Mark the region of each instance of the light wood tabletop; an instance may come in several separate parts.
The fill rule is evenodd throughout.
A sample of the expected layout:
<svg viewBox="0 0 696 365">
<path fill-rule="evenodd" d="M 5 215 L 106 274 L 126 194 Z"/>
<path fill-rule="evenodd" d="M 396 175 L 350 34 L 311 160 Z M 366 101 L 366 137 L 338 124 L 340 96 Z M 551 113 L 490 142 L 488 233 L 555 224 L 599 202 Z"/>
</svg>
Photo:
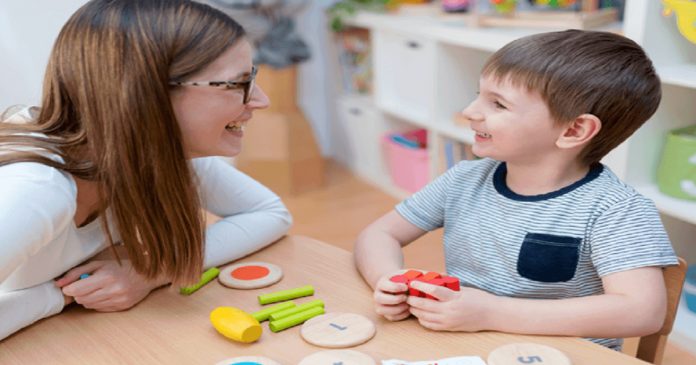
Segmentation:
<svg viewBox="0 0 696 365">
<path fill-rule="evenodd" d="M 410 361 L 439 359 L 457 356 L 477 355 L 485 359 L 492 350 L 507 343 L 532 342 L 551 346 L 565 353 L 575 365 L 614 365 L 647 364 L 636 359 L 581 339 L 562 337 L 526 336 L 490 332 L 472 333 L 434 332 L 421 327 L 414 318 L 398 322 L 390 322 L 377 316 L 373 309 L 371 291 L 358 274 L 350 252 L 303 236 L 289 236 L 267 248 L 239 261 L 263 261 L 279 265 L 284 270 L 284 279 L 266 289 L 238 290 L 224 287 L 215 280 L 188 297 L 170 289 L 157 290 L 131 310 L 114 313 L 98 313 L 73 305 L 60 314 L 41 321 L 0 342 L 0 364 L 212 364 L 230 357 L 255 355 L 269 357 L 283 364 L 297 364 L 302 358 L 324 349 L 306 343 L 300 336 L 300 326 L 275 333 L 269 331 L 267 321 L 262 324 L 263 334 L 257 342 L 249 344 L 233 342 L 216 332 L 209 320 L 210 311 L 219 306 L 232 306 L 250 312 L 261 309 L 256 297 L 260 294 L 312 284 L 316 293 L 311 297 L 296 299 L 297 304 L 320 298 L 325 302 L 327 312 L 347 312 L 361 314 L 374 321 L 377 331 L 373 339 L 352 349 L 368 354 L 376 360 L 397 358 Z"/>
</svg>

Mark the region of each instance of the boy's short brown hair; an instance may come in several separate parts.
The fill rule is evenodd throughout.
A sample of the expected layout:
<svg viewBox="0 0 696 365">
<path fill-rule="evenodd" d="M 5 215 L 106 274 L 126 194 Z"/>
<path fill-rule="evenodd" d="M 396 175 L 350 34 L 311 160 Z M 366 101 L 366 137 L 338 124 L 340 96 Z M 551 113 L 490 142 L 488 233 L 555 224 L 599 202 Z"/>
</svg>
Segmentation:
<svg viewBox="0 0 696 365">
<path fill-rule="evenodd" d="M 496 52 L 483 67 L 482 76 L 492 76 L 499 80 L 509 79 L 514 85 L 526 87 L 531 91 L 539 92 L 547 104 L 552 117 L 559 123 L 568 122 L 585 113 L 596 115 L 602 122 L 602 129 L 583 150 L 579 156 L 582 162 L 589 165 L 598 161 L 632 134 L 657 110 L 661 97 L 661 83 L 651 61 L 640 46 L 630 39 L 613 33 L 592 31 L 568 30 L 533 35 L 518 39 L 508 44 Z"/>
</svg>

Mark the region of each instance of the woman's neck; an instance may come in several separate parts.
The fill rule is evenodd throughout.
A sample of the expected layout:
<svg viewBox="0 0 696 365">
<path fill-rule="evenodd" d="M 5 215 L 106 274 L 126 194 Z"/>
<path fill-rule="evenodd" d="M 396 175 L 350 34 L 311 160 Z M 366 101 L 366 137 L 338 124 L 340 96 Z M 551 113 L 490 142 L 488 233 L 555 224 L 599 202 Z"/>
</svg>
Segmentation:
<svg viewBox="0 0 696 365">
<path fill-rule="evenodd" d="M 74 222 L 77 227 L 83 227 L 98 217 L 100 204 L 99 198 L 98 183 L 94 181 L 85 180 L 75 177 L 73 177 L 77 186 L 77 196 L 76 203 L 77 207 L 74 217 Z"/>
</svg>

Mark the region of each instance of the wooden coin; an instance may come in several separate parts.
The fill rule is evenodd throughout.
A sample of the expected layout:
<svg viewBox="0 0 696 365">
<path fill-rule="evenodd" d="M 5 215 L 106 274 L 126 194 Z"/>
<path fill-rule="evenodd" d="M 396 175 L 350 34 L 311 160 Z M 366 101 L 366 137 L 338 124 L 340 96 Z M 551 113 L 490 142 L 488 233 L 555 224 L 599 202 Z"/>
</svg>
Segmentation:
<svg viewBox="0 0 696 365">
<path fill-rule="evenodd" d="M 301 335 L 306 342 L 317 346 L 331 348 L 340 348 L 356 346 L 370 340 L 375 334 L 375 327 L 374 323 L 364 316 L 352 313 L 328 313 L 311 319 L 304 323 L 301 329 Z"/>
<path fill-rule="evenodd" d="M 531 343 L 515 343 L 502 346 L 497 348 L 490 353 L 487 360 L 488 365 L 521 365 L 525 364 L 556 365 L 571 365 L 569 358 L 562 352 L 549 346 Z"/>
<path fill-rule="evenodd" d="M 253 289 L 265 287 L 273 284 L 281 280 L 283 275 L 282 270 L 277 266 L 273 264 L 261 262 L 245 262 L 231 265 L 224 268 L 220 273 L 218 277 L 219 282 L 228 287 L 238 289 Z"/>
<path fill-rule="evenodd" d="M 226 359 L 215 364 L 217 365 L 281 365 L 281 364 L 271 359 L 263 357 L 253 356 L 245 356 L 241 357 L 238 357 Z"/>
<path fill-rule="evenodd" d="M 350 350 L 328 350 L 315 353 L 302 359 L 298 365 L 332 365 L 336 364 L 349 365 L 376 365 L 376 362 L 369 356 L 361 352 Z"/>
</svg>

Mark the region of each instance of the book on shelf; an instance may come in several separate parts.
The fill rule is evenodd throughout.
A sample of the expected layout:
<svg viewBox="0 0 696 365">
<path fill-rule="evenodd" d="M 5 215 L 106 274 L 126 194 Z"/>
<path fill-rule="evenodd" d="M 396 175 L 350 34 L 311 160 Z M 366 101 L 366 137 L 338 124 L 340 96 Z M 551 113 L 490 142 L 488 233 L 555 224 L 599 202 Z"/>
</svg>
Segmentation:
<svg viewBox="0 0 696 365">
<path fill-rule="evenodd" d="M 447 138 L 443 138 L 442 145 L 443 152 L 442 155 L 443 157 L 441 165 L 441 170 L 444 172 L 458 163 L 463 160 L 474 160 L 479 158 L 474 155 L 471 145 L 466 143 Z"/>
</svg>

